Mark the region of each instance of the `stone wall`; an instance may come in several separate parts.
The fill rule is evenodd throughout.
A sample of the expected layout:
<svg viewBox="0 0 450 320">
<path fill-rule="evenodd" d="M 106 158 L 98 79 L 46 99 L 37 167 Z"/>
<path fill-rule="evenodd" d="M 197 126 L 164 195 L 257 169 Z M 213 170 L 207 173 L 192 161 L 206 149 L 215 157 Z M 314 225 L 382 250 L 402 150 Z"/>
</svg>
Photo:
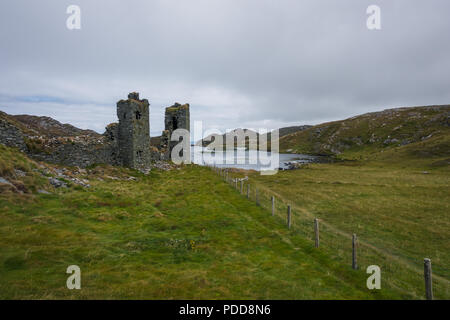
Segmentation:
<svg viewBox="0 0 450 320">
<path fill-rule="evenodd" d="M 117 156 L 117 149 L 114 144 L 108 143 L 105 138 L 104 142 L 96 144 L 92 143 L 88 144 L 80 143 L 65 143 L 54 146 L 52 152 L 29 153 L 30 156 L 35 159 L 51 163 L 57 163 L 69 166 L 78 166 L 82 168 L 96 164 L 103 164 L 120 165 Z"/>
</svg>

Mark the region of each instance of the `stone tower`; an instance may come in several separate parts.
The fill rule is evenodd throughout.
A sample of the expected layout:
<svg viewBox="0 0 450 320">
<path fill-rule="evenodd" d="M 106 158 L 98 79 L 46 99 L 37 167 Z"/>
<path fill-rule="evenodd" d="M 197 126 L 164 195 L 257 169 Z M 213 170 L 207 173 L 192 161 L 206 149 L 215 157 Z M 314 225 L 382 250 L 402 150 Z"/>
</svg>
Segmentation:
<svg viewBox="0 0 450 320">
<path fill-rule="evenodd" d="M 150 136 L 149 113 L 149 103 L 147 99 L 139 100 L 139 93 L 134 92 L 129 94 L 127 100 L 121 100 L 117 102 L 117 114 L 119 119 L 119 123 L 117 133 L 117 141 L 119 152 L 119 158 L 122 163 L 122 165 L 137 169 L 147 169 L 150 165 Z"/>
<path fill-rule="evenodd" d="M 162 134 L 161 143 L 161 147 L 166 150 L 166 154 L 170 156 L 170 153 L 173 148 L 178 142 L 174 141 L 170 142 L 171 133 L 177 129 L 185 129 L 190 131 L 190 117 L 189 104 L 182 105 L 178 103 L 173 104 L 175 105 L 165 108 L 165 129 Z"/>
</svg>

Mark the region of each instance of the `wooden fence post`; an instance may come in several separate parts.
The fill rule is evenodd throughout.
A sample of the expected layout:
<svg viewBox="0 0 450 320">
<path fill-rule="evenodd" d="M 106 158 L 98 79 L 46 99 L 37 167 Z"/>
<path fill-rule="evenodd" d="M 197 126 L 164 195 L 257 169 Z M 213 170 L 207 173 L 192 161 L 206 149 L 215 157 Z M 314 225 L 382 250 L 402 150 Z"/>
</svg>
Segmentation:
<svg viewBox="0 0 450 320">
<path fill-rule="evenodd" d="M 241 180 L 240 183 L 240 194 L 243 194 L 243 180 Z"/>
<path fill-rule="evenodd" d="M 238 190 L 238 185 L 237 184 L 238 180 L 236 177 L 234 181 L 235 183 L 235 189 Z"/>
<path fill-rule="evenodd" d="M 433 300 L 432 280 L 432 273 L 431 264 L 431 260 L 427 258 L 425 258 L 424 261 L 424 278 L 425 282 L 426 298 L 428 300 Z"/>
<path fill-rule="evenodd" d="M 355 271 L 357 268 L 357 238 L 356 234 L 353 234 L 352 237 L 352 267 Z"/>
<path fill-rule="evenodd" d="M 319 221 L 316 217 L 314 220 L 315 242 L 315 247 L 318 248 L 319 246 Z"/>
<path fill-rule="evenodd" d="M 275 212 L 275 197 L 273 196 L 271 197 L 272 211 L 272 216 L 274 216 Z"/>
<path fill-rule="evenodd" d="M 247 199 L 250 199 L 250 184 L 248 184 L 247 187 Z"/>
<path fill-rule="evenodd" d="M 287 210 L 287 224 L 289 230 L 291 227 L 291 207 L 292 206 L 288 205 Z"/>
</svg>

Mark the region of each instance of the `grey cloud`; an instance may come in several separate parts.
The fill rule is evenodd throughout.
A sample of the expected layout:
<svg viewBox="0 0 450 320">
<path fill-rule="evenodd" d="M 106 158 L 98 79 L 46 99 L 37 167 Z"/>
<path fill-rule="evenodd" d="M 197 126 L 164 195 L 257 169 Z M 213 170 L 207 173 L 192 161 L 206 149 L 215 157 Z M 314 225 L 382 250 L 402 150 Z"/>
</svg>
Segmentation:
<svg viewBox="0 0 450 320">
<path fill-rule="evenodd" d="M 205 0 L 111 1 L 101 0 L 43 1 L 3 0 L 0 5 L 0 109 L 12 113 L 46 114 L 75 125 L 100 131 L 109 122 L 114 120 L 115 102 L 134 89 L 151 102 L 151 130 L 154 135 L 162 130 L 164 108 L 176 101 L 191 103 L 192 120 L 204 120 L 206 127 L 230 128 L 262 126 L 272 128 L 288 125 L 317 123 L 396 106 L 450 103 L 450 41 L 449 2 L 444 0 L 418 1 L 310 0 L 306 1 L 280 0 L 209 1 Z M 78 4 L 82 11 L 82 30 L 70 31 L 65 28 L 66 9 L 69 4 Z M 366 27 L 366 7 L 371 4 L 380 5 L 382 15 L 382 31 L 369 31 Z M 21 101 L 20 97 L 31 96 L 54 97 L 59 103 Z"/>
</svg>

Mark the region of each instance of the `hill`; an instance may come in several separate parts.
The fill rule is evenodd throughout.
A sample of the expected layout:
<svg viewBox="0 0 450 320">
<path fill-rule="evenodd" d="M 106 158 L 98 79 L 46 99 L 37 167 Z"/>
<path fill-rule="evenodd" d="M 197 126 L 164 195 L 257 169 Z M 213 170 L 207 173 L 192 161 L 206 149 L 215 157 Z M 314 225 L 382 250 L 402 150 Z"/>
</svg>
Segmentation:
<svg viewBox="0 0 450 320">
<path fill-rule="evenodd" d="M 402 152 L 407 152 L 412 157 L 450 157 L 450 105 L 442 106 L 434 106 L 388 109 L 380 112 L 369 113 L 343 120 L 320 124 L 299 132 L 293 133 L 280 138 L 280 148 L 282 152 L 317 154 L 336 155 L 343 157 L 354 154 L 367 153 L 375 154 L 397 148 Z"/>
<path fill-rule="evenodd" d="M 195 145 L 197 146 L 201 146 L 205 147 L 210 146 L 211 149 L 214 146 L 218 143 L 221 143 L 223 147 L 227 144 L 227 138 L 228 140 L 232 139 L 234 135 L 242 133 L 251 137 L 256 137 L 256 142 L 260 134 L 255 131 L 249 129 L 245 129 L 237 128 L 239 129 L 234 129 L 222 135 L 214 134 L 212 134 L 203 139 L 196 142 Z M 249 139 L 247 137 L 246 139 L 246 145 L 248 145 L 248 143 Z M 218 140 L 219 136 L 221 139 Z M 255 140 L 250 140 L 253 141 Z"/>
<path fill-rule="evenodd" d="M 98 138 L 102 136 L 101 135 L 91 130 L 85 130 L 77 128 L 69 124 L 63 124 L 56 120 L 49 117 L 41 116 L 43 117 L 27 115 L 10 115 L 0 111 L 0 120 L 7 121 L 20 129 L 24 133 L 31 136 L 44 136 L 48 138 L 65 137 L 74 137 L 83 135 L 87 135 Z"/>
<path fill-rule="evenodd" d="M 90 162 L 101 161 L 101 154 L 106 153 L 101 150 L 108 146 L 109 142 L 106 134 L 101 135 L 91 130 L 85 130 L 77 128 L 69 124 L 61 124 L 60 122 L 49 117 L 42 117 L 26 115 L 10 115 L 0 111 L 0 144 L 17 148 L 28 155 L 36 159 L 50 162 L 74 165 L 83 163 L 82 159 L 93 158 Z"/>
<path fill-rule="evenodd" d="M 249 141 L 253 142 L 257 144 L 260 138 L 260 134 L 258 132 L 248 129 L 243 129 L 239 128 L 230 131 L 222 135 L 222 139 L 223 145 L 227 145 L 226 144 L 227 139 L 232 139 L 233 135 L 239 132 L 243 132 L 243 133 L 252 137 L 256 137 L 256 139 L 252 139 L 246 138 L 246 142 L 245 144 L 246 148 L 249 148 Z M 279 131 L 279 137 L 283 137 L 292 133 L 302 131 L 312 127 L 308 125 L 304 125 L 300 126 L 295 126 L 280 128 Z M 219 135 L 213 134 L 202 140 L 197 141 L 195 145 L 205 147 L 210 146 L 211 148 L 215 145 L 216 137 Z M 266 134 L 262 135 L 261 141 L 267 141 L 269 150 L 270 150 L 271 131 Z M 235 147 L 237 146 L 235 142 Z"/>
<path fill-rule="evenodd" d="M 52 137 L 63 137 L 74 136 L 87 135 L 98 138 L 102 136 L 101 135 L 91 130 L 85 130 L 77 128 L 69 124 L 62 124 L 58 121 L 49 117 L 42 117 L 26 115 L 13 115 L 12 118 L 21 123 L 28 129 L 32 131 L 36 132 L 36 135 Z"/>
</svg>

